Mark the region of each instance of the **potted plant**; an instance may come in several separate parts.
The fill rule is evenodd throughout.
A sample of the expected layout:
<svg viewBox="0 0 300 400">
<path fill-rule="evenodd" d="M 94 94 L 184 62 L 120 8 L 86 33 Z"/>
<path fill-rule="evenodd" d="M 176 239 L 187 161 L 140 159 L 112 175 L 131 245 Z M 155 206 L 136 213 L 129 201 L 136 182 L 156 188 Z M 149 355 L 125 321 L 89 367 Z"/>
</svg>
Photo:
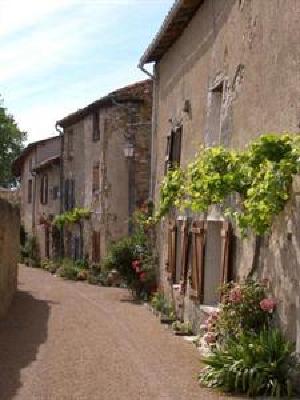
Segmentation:
<svg viewBox="0 0 300 400">
<path fill-rule="evenodd" d="M 188 322 L 175 321 L 172 325 L 173 330 L 175 335 L 178 336 L 192 336 L 193 334 L 193 332 L 191 324 Z"/>
</svg>

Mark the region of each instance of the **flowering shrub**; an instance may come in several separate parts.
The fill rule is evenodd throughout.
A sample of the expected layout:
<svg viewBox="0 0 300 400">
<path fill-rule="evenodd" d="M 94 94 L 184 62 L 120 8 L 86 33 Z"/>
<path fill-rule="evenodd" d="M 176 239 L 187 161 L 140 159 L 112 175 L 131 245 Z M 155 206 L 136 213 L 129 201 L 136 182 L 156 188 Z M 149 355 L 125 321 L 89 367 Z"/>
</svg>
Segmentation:
<svg viewBox="0 0 300 400">
<path fill-rule="evenodd" d="M 250 396 L 269 395 L 278 397 L 292 394 L 291 373 L 295 363 L 292 353 L 294 348 L 291 343 L 285 340 L 278 330 L 271 329 L 267 330 L 263 330 L 258 334 L 243 333 L 238 337 L 231 337 L 222 348 L 215 348 L 211 356 L 203 359 L 204 363 L 208 365 L 201 373 L 199 377 L 201 383 L 208 387 L 219 388 L 226 392 L 245 393 Z"/>
<path fill-rule="evenodd" d="M 204 363 L 208 365 L 200 374 L 199 379 L 203 385 L 237 393 L 245 393 L 251 396 L 263 395 L 280 396 L 292 394 L 291 371 L 296 367 L 296 361 L 292 354 L 294 347 L 282 336 L 280 332 L 272 327 L 271 322 L 273 313 L 276 307 L 276 300 L 266 295 L 266 286 L 251 279 L 239 284 L 231 283 L 222 287 L 222 301 L 219 312 L 211 313 L 204 325 L 205 334 L 204 339 L 211 349 L 211 355 L 203 359 Z"/>
<path fill-rule="evenodd" d="M 103 270 L 108 271 L 114 269 L 118 271 L 135 297 L 146 298 L 148 295 L 156 290 L 156 275 L 155 271 L 156 259 L 152 252 L 152 247 L 149 237 L 146 233 L 147 228 L 144 223 L 147 217 L 148 208 L 145 207 L 135 212 L 133 220 L 134 232 L 132 236 L 124 238 L 112 244 L 107 255 L 102 262 Z"/>
<path fill-rule="evenodd" d="M 216 312 L 211 313 L 208 318 L 205 322 L 204 327 L 205 332 L 204 337 L 205 342 L 211 347 L 215 345 L 217 341 L 218 336 L 217 329 L 217 324 L 219 316 L 219 311 L 214 311 Z"/>
<path fill-rule="evenodd" d="M 222 287 L 222 301 L 219 313 L 215 323 L 215 332 L 223 339 L 229 336 L 241 334 L 243 332 L 257 332 L 266 327 L 268 327 L 274 311 L 275 310 L 276 302 L 271 298 L 267 298 L 266 289 L 264 285 L 258 282 L 252 280 L 248 280 L 240 284 L 231 283 Z"/>
</svg>

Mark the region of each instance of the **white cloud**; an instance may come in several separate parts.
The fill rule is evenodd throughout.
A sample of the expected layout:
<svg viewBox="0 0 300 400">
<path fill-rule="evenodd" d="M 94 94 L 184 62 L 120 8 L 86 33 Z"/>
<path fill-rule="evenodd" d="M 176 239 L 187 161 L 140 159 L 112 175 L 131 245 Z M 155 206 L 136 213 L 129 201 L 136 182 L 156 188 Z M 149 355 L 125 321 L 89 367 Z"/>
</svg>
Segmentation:
<svg viewBox="0 0 300 400">
<path fill-rule="evenodd" d="M 6 35 L 11 34 L 26 28 L 30 27 L 39 22 L 45 17 L 59 10 L 61 10 L 70 5 L 71 1 L 69 0 L 25 0 L 27 1 L 19 0 L 0 0 L 0 37 L 4 37 Z"/>
<path fill-rule="evenodd" d="M 132 51 L 140 40 L 139 34 L 149 31 L 149 26 L 140 24 L 148 22 L 148 14 L 140 11 L 148 10 L 152 3 L 170 5 L 171 0 L 0 0 L 0 63 L 1 67 L 0 80 L 0 91 L 8 108 L 15 116 L 21 128 L 29 132 L 29 142 L 55 134 L 54 125 L 57 120 L 84 106 L 112 90 L 146 77 L 136 69 L 137 60 L 132 59 L 132 54 L 127 56 L 126 51 Z M 133 5 L 132 11 L 138 13 L 131 18 L 136 21 L 132 28 L 127 7 L 120 7 L 120 5 Z M 140 29 L 137 39 L 134 29 Z M 127 21 L 121 20 L 126 13 Z"/>
</svg>

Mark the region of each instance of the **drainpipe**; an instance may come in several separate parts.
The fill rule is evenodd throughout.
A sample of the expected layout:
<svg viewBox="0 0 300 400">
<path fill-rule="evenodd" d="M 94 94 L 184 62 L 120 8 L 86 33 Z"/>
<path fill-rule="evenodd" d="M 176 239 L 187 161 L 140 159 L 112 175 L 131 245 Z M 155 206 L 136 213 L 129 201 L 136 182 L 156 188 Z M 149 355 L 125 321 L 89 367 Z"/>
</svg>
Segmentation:
<svg viewBox="0 0 300 400">
<path fill-rule="evenodd" d="M 157 82 L 157 73 L 155 65 L 154 68 L 154 73 L 152 74 L 144 68 L 144 64 L 142 61 L 138 64 L 138 68 L 149 77 L 153 82 L 152 105 L 152 120 L 151 143 L 151 155 L 150 153 L 151 159 L 150 175 L 149 192 L 149 200 L 153 202 L 154 198 L 154 181 L 156 165 L 156 158 L 154 152 L 156 138 L 157 128 L 157 90 L 156 86 Z"/>
<path fill-rule="evenodd" d="M 60 157 L 60 214 L 62 214 L 64 210 L 63 202 L 64 198 L 63 194 L 64 190 L 63 191 L 64 185 L 64 172 L 63 168 L 64 164 L 63 162 L 64 148 L 64 141 L 63 130 L 59 128 L 59 124 L 57 123 L 56 122 L 55 127 L 55 128 L 58 133 L 60 137 L 61 142 Z M 64 229 L 62 226 L 60 229 L 60 247 L 59 251 L 60 255 L 60 259 L 64 257 Z"/>
</svg>

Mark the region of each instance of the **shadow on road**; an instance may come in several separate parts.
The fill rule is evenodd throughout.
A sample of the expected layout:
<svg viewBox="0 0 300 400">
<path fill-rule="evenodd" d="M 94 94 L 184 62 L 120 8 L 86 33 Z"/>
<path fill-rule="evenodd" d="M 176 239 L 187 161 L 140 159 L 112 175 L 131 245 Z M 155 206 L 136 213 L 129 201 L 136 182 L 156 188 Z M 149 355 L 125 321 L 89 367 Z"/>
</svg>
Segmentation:
<svg viewBox="0 0 300 400">
<path fill-rule="evenodd" d="M 37 299 L 27 292 L 22 291 L 18 291 L 15 296 L 13 303 L 6 318 L 0 321 L 0 400 L 9 400 L 13 398 L 20 387 L 22 386 L 20 378 L 21 370 L 35 360 L 40 345 L 45 342 L 47 335 L 47 326 L 50 308 L 47 301 Z"/>
</svg>

